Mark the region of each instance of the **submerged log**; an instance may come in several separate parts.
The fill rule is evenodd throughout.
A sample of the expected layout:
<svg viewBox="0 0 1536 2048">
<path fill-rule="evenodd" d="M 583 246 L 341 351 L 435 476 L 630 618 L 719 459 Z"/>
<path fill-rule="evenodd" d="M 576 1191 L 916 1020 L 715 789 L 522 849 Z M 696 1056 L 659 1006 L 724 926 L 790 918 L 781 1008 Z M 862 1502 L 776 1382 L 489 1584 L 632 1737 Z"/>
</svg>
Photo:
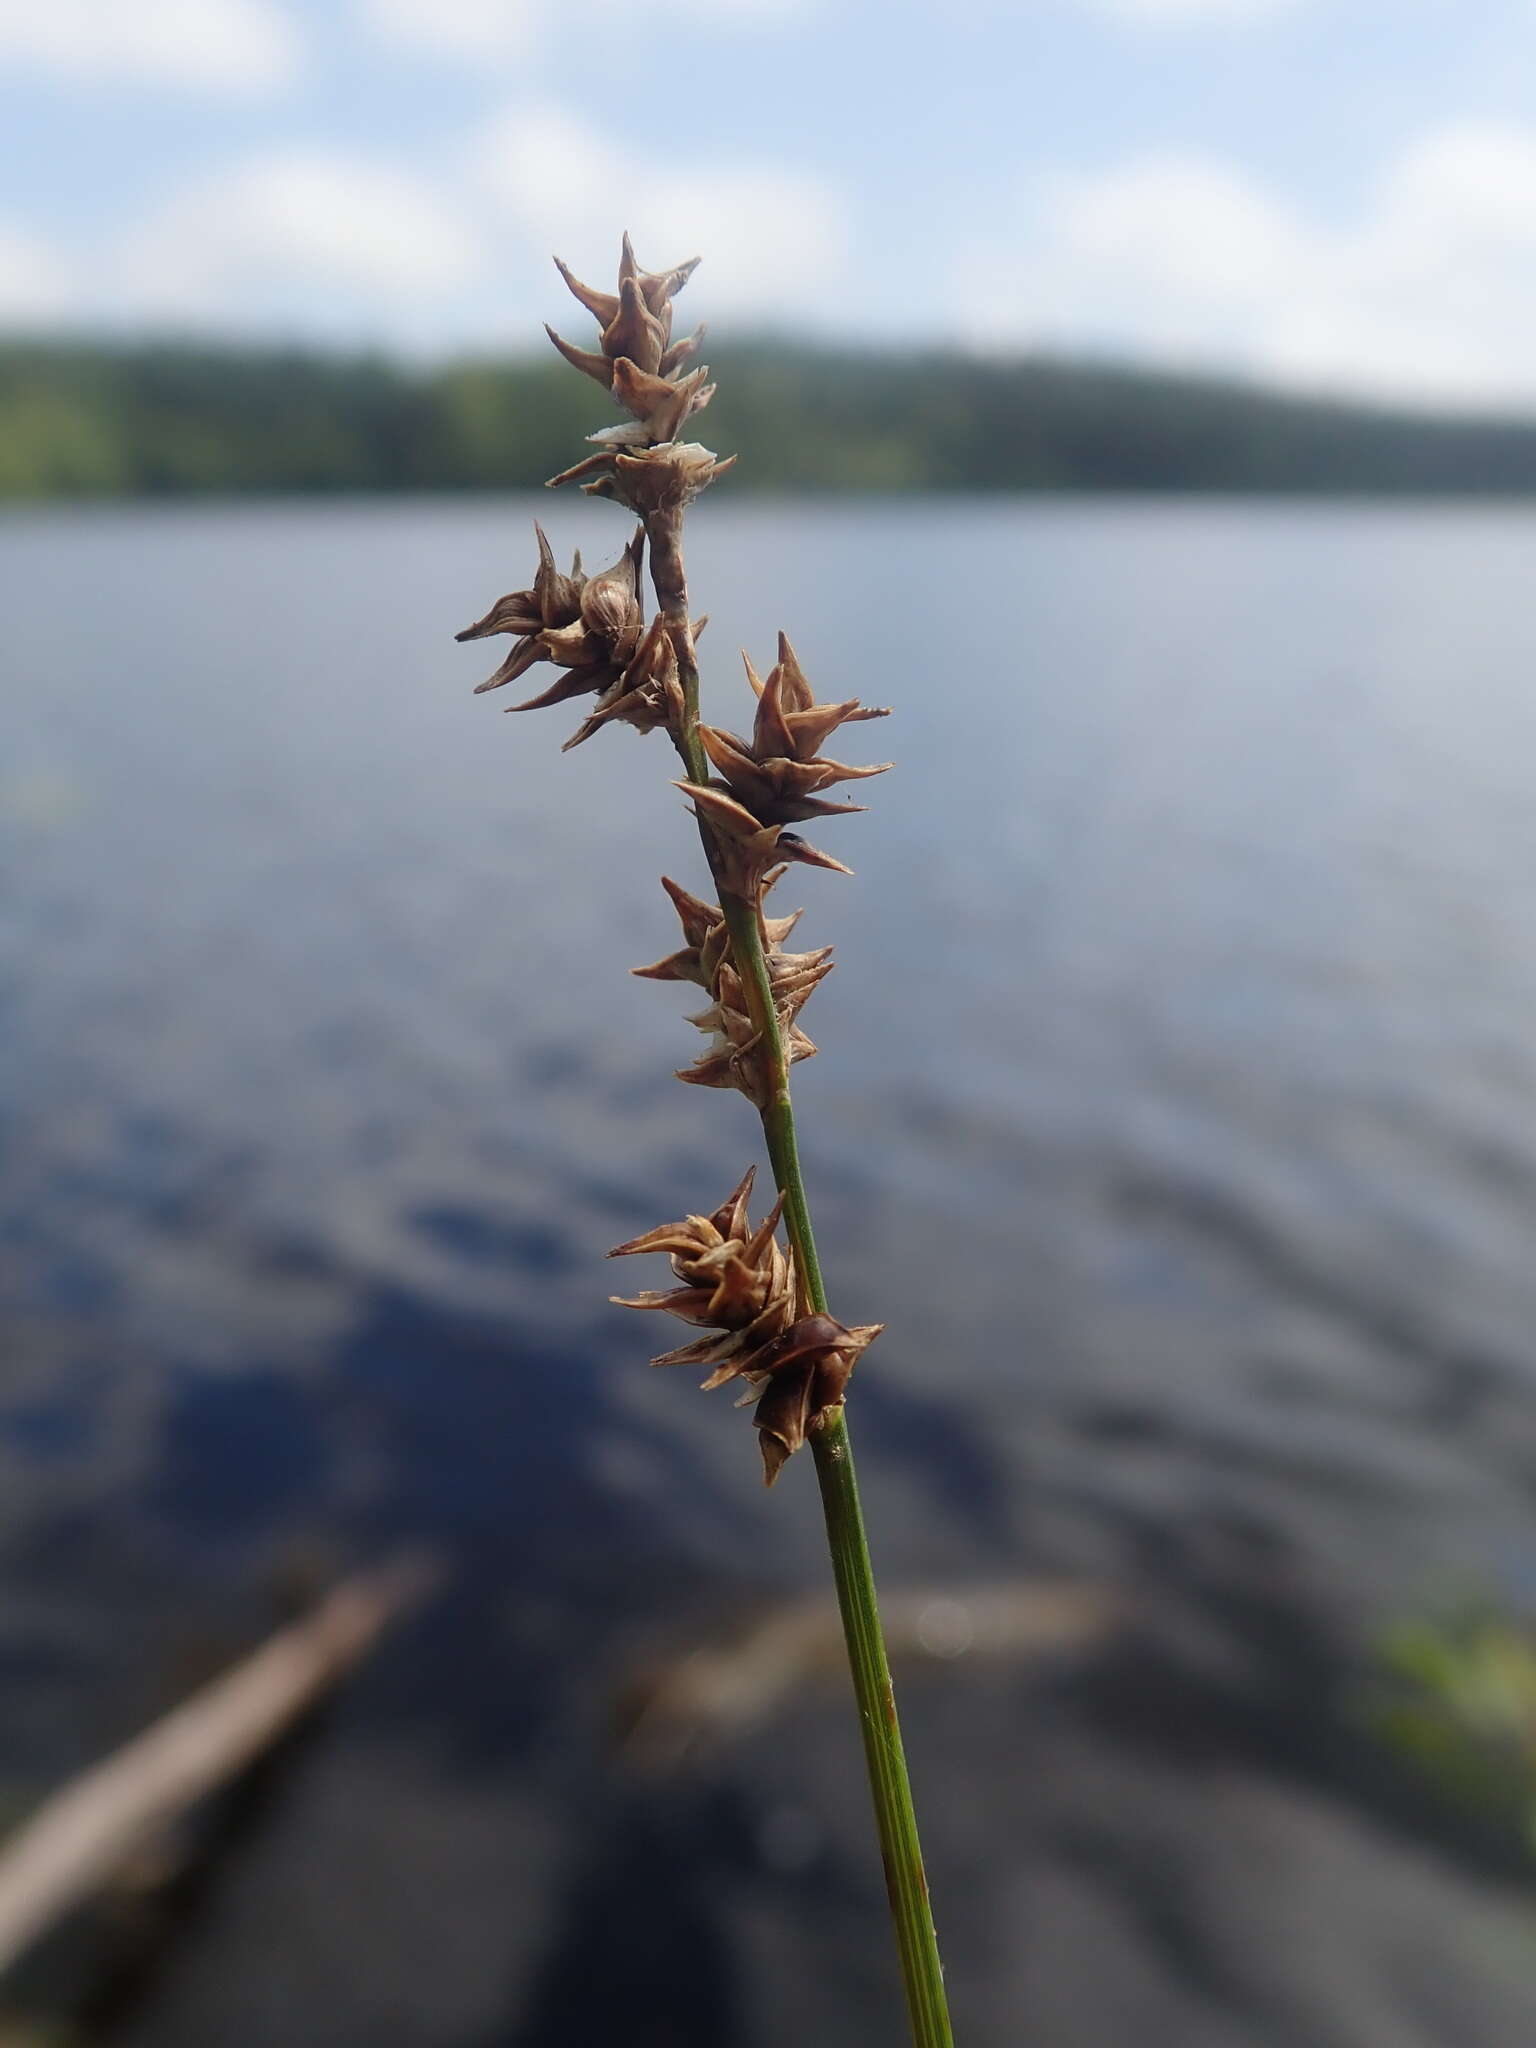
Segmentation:
<svg viewBox="0 0 1536 2048">
<path fill-rule="evenodd" d="M 843 1635 L 836 1605 L 829 1597 L 814 1596 L 777 1603 L 720 1642 L 692 1645 L 632 1676 L 615 1703 L 620 1744 L 636 1762 L 663 1767 L 677 1764 L 703 1743 L 739 1737 L 767 1719 L 798 1688 L 821 1679 L 845 1683 Z M 1080 1582 L 1028 1579 L 1017 1581 L 900 1588 L 887 1592 L 881 1602 L 884 1629 L 892 1661 L 914 1659 L 1030 1664 L 1092 1653 L 1118 1631 L 1126 1620 L 1123 1603 L 1110 1588 Z"/>
<path fill-rule="evenodd" d="M 107 1884 L 133 1855 L 192 1806 L 248 1768 L 359 1661 L 386 1627 L 421 1595 L 432 1577 L 427 1566 L 410 1563 L 350 1578 L 327 1595 L 310 1614 L 285 1628 L 112 1755 L 82 1773 L 49 1798 L 0 1848 L 0 1971 L 6 1970 L 45 1932 Z"/>
</svg>

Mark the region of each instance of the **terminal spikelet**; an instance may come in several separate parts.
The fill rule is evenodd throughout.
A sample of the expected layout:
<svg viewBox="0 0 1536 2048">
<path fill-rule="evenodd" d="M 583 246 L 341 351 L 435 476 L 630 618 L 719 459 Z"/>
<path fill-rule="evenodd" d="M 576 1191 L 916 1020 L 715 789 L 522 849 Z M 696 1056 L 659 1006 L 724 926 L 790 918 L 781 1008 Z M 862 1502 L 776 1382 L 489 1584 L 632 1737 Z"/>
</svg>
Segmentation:
<svg viewBox="0 0 1536 2048">
<path fill-rule="evenodd" d="M 714 394 L 706 366 L 689 367 L 702 344 L 703 328 L 675 343 L 672 339 L 673 299 L 697 266 L 697 258 L 660 273 L 640 269 L 627 233 L 623 239 L 616 292 L 609 293 L 584 284 L 558 256 L 555 262 L 570 291 L 598 323 L 597 350 L 581 349 L 547 326 L 551 341 L 569 363 L 604 386 L 629 419 L 588 436 L 600 449 L 550 480 L 552 486 L 579 481 L 590 494 L 620 500 L 642 516 L 684 506 L 731 464 L 699 444 L 679 440 L 685 423 L 708 405 Z"/>
</svg>

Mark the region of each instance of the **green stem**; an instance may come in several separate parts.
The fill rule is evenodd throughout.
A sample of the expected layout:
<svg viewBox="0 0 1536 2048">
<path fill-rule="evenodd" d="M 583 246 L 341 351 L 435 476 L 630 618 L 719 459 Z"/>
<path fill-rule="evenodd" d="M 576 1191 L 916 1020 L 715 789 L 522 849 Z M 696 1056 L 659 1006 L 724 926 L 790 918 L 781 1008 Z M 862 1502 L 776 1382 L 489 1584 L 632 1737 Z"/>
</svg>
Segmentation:
<svg viewBox="0 0 1536 2048">
<path fill-rule="evenodd" d="M 914 2041 L 918 2048 L 950 2048 L 952 2035 L 916 1817 L 884 1640 L 845 1410 L 839 1407 L 810 1435 L 857 1706 Z M 754 1024 L 769 1038 L 781 1084 L 760 1114 L 776 1183 L 785 1198 L 785 1222 L 805 1295 L 812 1310 L 825 1313 L 828 1307 L 799 1157 L 781 1038 L 771 999 L 765 1006 L 753 995 L 768 988 L 767 967 L 757 913 L 737 899 L 723 898 L 735 959 L 743 974 Z"/>
<path fill-rule="evenodd" d="M 839 1603 L 856 1698 L 912 2032 L 915 2048 L 952 2048 L 952 2031 L 918 1828 L 878 1608 L 845 1411 L 839 1407 L 811 1438 Z"/>
<path fill-rule="evenodd" d="M 810 1309 L 825 1314 L 828 1306 L 799 1158 L 786 1055 L 774 1000 L 759 918 L 754 907 L 729 891 L 721 890 L 720 899 L 731 941 L 732 956 L 741 975 L 750 1017 L 767 1048 L 774 1077 L 774 1092 L 760 1112 L 776 1186 L 783 1193 L 785 1222 L 803 1294 Z"/>
<path fill-rule="evenodd" d="M 908 1772 L 899 1726 L 845 1412 L 840 1406 L 811 1435 L 835 1584 L 860 1722 L 880 1844 L 915 2048 L 952 2048 L 953 2038 Z M 827 1313 L 828 1306 L 798 1151 L 786 1051 L 775 1005 L 757 908 L 723 887 L 718 892 L 753 1024 L 767 1049 L 776 1085 L 760 1117 L 803 1295 L 812 1312 Z M 680 517 L 649 520 L 653 580 L 677 655 L 685 709 L 677 746 L 692 782 L 708 779 L 708 762 L 699 738 L 699 674 L 693 647 L 681 550 Z M 712 835 L 701 818 L 700 835 L 718 886 L 719 870 Z"/>
</svg>

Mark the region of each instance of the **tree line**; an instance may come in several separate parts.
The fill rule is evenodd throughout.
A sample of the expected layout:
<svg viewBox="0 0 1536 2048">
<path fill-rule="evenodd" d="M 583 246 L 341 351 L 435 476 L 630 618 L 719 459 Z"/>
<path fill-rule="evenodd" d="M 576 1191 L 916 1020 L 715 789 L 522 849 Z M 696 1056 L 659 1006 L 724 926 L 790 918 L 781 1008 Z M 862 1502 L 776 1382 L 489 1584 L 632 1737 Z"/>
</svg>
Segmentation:
<svg viewBox="0 0 1536 2048">
<path fill-rule="evenodd" d="M 697 429 L 718 450 L 742 455 L 734 488 L 827 491 L 998 490 L 1518 494 L 1536 490 L 1536 420 L 1441 416 L 1289 395 L 1233 380 L 1054 358 L 804 347 L 760 341 L 729 346 L 720 395 Z M 529 487 L 569 464 L 584 434 L 604 421 L 603 400 L 552 359 L 468 359 L 416 368 L 378 356 L 200 343 L 0 340 L 0 498 L 40 498 L 257 492 L 392 491 Z"/>
</svg>

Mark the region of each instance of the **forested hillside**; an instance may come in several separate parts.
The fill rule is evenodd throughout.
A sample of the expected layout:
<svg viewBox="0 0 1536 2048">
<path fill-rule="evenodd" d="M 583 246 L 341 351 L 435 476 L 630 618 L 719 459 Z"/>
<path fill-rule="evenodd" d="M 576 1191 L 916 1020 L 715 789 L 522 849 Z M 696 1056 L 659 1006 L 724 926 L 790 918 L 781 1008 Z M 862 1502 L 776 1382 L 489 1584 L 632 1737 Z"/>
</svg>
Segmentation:
<svg viewBox="0 0 1536 2048">
<path fill-rule="evenodd" d="M 1444 418 L 1287 396 L 1236 382 L 1052 359 L 801 349 L 757 343 L 719 349 L 722 392 L 698 429 L 717 450 L 742 454 L 731 488 L 890 491 L 908 489 L 1520 493 L 1536 490 L 1536 421 Z M 270 348 L 16 340 L 0 343 L 0 496 L 11 498 L 181 493 L 418 490 L 534 485 L 569 462 L 579 436 L 604 422 L 604 399 L 553 359 L 467 360 L 419 369 L 381 359 Z"/>
</svg>

